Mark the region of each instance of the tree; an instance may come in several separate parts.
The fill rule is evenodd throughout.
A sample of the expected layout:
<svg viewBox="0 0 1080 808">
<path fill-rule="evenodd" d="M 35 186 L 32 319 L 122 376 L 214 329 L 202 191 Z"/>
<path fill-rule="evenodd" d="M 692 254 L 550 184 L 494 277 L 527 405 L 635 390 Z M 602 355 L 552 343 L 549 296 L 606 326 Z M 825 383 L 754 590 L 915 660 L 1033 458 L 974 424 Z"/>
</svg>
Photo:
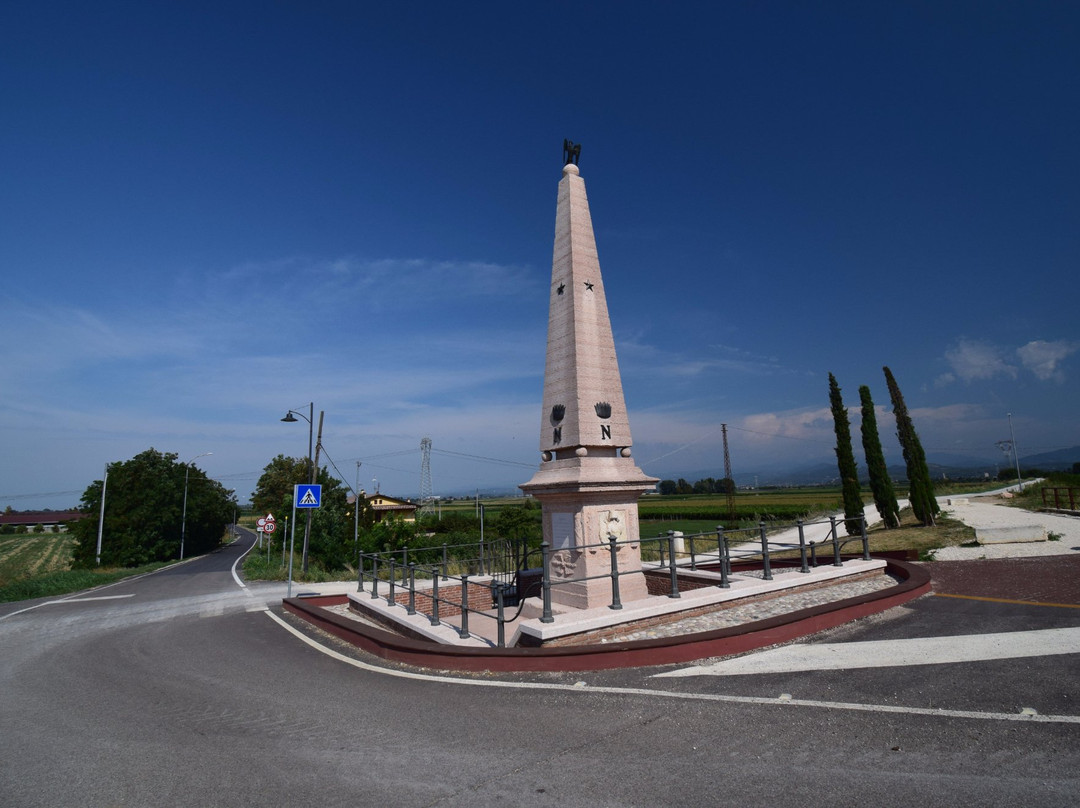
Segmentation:
<svg viewBox="0 0 1080 808">
<path fill-rule="evenodd" d="M 937 504 L 924 452 L 916 432 L 897 383 L 888 366 L 882 368 L 886 378 L 897 426 L 897 436 L 900 443 L 905 461 L 909 483 L 909 502 L 916 518 L 925 526 L 933 525 L 940 508 Z"/>
<path fill-rule="evenodd" d="M 208 552 L 219 544 L 226 526 L 231 522 L 236 504 L 234 493 L 209 478 L 197 467 L 177 462 L 178 455 L 150 448 L 130 460 L 109 464 L 102 538 L 101 563 L 112 566 L 131 566 L 178 558 L 183 529 L 186 555 Z M 78 567 L 95 566 L 99 518 L 101 511 L 103 481 L 95 480 L 83 493 L 79 509 L 87 516 L 75 522 L 71 529 L 78 542 L 73 553 L 73 564 Z M 186 519 L 183 513 L 185 473 L 187 490 Z"/>
<path fill-rule="evenodd" d="M 864 385 L 859 388 L 861 404 L 861 436 L 871 489 L 876 507 L 887 529 L 899 526 L 899 507 L 885 460 L 877 426 L 876 415 L 869 387 Z"/>
<path fill-rule="evenodd" d="M 497 537 L 529 542 L 532 541 L 538 543 L 542 538 L 542 525 L 540 512 L 523 507 L 515 507 L 509 506 L 501 509 L 493 521 L 493 528 Z"/>
<path fill-rule="evenodd" d="M 677 483 L 673 480 L 663 480 L 659 483 L 658 490 L 659 494 L 664 495 L 671 495 L 677 493 Z"/>
<path fill-rule="evenodd" d="M 693 494 L 693 487 L 683 478 L 679 478 L 676 485 L 676 493 L 682 495 Z"/>
<path fill-rule="evenodd" d="M 837 443 L 835 449 L 841 481 L 845 515 L 845 525 L 848 535 L 856 535 L 861 533 L 861 521 L 864 511 L 856 463 L 852 447 L 849 418 L 841 396 L 841 391 L 833 374 L 829 372 L 829 394 Z"/>
</svg>

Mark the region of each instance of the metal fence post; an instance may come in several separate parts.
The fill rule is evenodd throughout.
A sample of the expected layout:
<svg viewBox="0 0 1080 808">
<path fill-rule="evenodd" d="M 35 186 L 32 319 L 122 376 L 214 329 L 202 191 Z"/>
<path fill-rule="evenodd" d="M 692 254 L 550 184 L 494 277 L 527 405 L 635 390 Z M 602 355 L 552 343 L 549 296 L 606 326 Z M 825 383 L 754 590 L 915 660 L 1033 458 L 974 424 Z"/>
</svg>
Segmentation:
<svg viewBox="0 0 1080 808">
<path fill-rule="evenodd" d="M 807 556 L 803 520 L 799 519 L 797 523 L 800 551 L 801 567 L 800 571 L 803 573 L 809 573 L 809 568 L 807 562 Z"/>
<path fill-rule="evenodd" d="M 730 588 L 730 583 L 728 579 L 730 572 L 730 560 L 728 556 L 726 536 L 724 534 L 724 529 L 722 525 L 717 527 L 718 557 L 720 564 L 721 581 L 720 588 Z"/>
<path fill-rule="evenodd" d="M 468 573 L 464 573 L 461 577 L 461 626 L 458 633 L 460 638 L 465 639 L 469 637 L 468 620 Z"/>
<path fill-rule="evenodd" d="M 668 549 L 671 560 L 669 566 L 669 586 L 670 590 L 668 596 L 670 598 L 681 598 L 678 588 L 677 567 L 675 560 L 675 553 L 674 546 L 675 540 L 674 531 L 668 531 Z"/>
<path fill-rule="evenodd" d="M 694 534 L 692 534 L 688 537 L 690 558 L 691 561 L 690 568 L 692 571 L 696 571 L 696 561 L 694 543 Z"/>
<path fill-rule="evenodd" d="M 619 573 L 617 557 L 617 539 L 613 536 L 608 537 L 611 568 L 612 602 L 609 607 L 611 610 L 621 610 L 622 606 L 620 597 L 619 580 Z"/>
<path fill-rule="evenodd" d="M 552 614 L 551 593 L 550 562 L 550 546 L 548 542 L 541 542 L 542 560 L 542 589 L 543 611 L 540 619 L 542 623 L 553 623 L 554 619 Z"/>
<path fill-rule="evenodd" d="M 439 581 L 438 568 L 433 569 L 431 599 L 432 597 L 432 611 L 430 621 L 431 626 L 437 626 L 440 624 L 439 615 Z"/>
<path fill-rule="evenodd" d="M 496 592 L 497 614 L 497 639 L 498 647 L 505 647 L 505 630 L 504 607 L 503 591 L 501 586 L 496 586 Z"/>
<path fill-rule="evenodd" d="M 834 560 L 833 566 L 839 567 L 843 565 L 840 558 L 840 550 L 837 527 L 835 516 L 830 516 L 831 530 Z"/>
<path fill-rule="evenodd" d="M 415 600 L 415 563 L 409 563 L 409 595 L 407 611 L 408 615 L 416 615 Z"/>
<path fill-rule="evenodd" d="M 395 560 L 392 556 L 390 560 L 389 581 L 389 591 L 387 597 L 387 605 L 395 605 L 395 595 L 396 573 Z"/>
<path fill-rule="evenodd" d="M 358 556 L 358 569 L 357 592 L 363 592 L 363 577 L 364 573 L 363 558 L 362 554 Z"/>
<path fill-rule="evenodd" d="M 868 540 L 867 527 L 865 515 L 861 516 L 861 530 L 863 550 L 863 560 L 870 560 L 870 556 L 868 546 Z"/>
<path fill-rule="evenodd" d="M 767 581 L 772 580 L 771 565 L 769 551 L 769 546 L 766 531 L 765 523 L 762 519 L 759 523 L 760 538 L 762 547 L 763 567 L 763 579 Z"/>
<path fill-rule="evenodd" d="M 378 556 L 374 555 L 372 559 L 372 580 L 371 599 L 375 599 L 378 598 Z"/>
</svg>

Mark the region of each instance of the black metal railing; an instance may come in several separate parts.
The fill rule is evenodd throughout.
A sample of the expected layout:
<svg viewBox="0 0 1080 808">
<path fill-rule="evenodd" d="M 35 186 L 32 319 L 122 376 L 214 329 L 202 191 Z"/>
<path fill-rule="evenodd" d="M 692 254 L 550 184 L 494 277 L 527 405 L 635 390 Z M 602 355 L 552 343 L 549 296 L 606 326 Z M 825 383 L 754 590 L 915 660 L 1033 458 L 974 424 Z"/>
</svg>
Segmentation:
<svg viewBox="0 0 1080 808">
<path fill-rule="evenodd" d="M 771 536 L 763 521 L 754 529 L 725 530 L 721 525 L 713 532 L 682 535 L 670 530 L 663 536 L 640 539 L 642 565 L 620 570 L 619 548 L 632 542 L 610 538 L 607 542 L 574 546 L 573 551 L 602 550 L 610 555 L 610 569 L 591 576 L 554 579 L 551 573 L 552 557 L 565 549 L 554 550 L 545 542 L 531 549 L 523 542 L 504 540 L 358 554 L 358 592 L 369 592 L 371 599 L 384 598 L 389 606 L 404 606 L 408 615 L 427 614 L 431 626 L 450 625 L 449 617 L 460 617 L 456 629 L 461 639 L 481 635 L 470 630 L 470 618 L 495 621 L 495 644 L 505 647 L 507 625 L 517 620 L 531 592 L 524 589 L 531 572 L 539 573 L 540 622 L 553 623 L 552 588 L 599 579 L 610 580 L 610 610 L 621 610 L 620 577 L 645 571 L 666 574 L 668 598 L 680 598 L 679 572 L 719 572 L 719 588 L 729 588 L 733 564 L 752 569 L 759 567 L 764 580 L 773 580 L 773 563 L 798 564 L 798 572 L 808 573 L 819 564 L 818 552 L 825 549 L 833 566 L 841 566 L 844 546 L 858 541 L 864 561 L 870 559 L 865 518 L 858 519 L 861 528 L 857 536 L 840 537 L 837 516 L 824 520 L 795 522 L 795 539 L 784 538 L 775 526 Z M 826 531 L 810 530 L 827 525 Z"/>
</svg>

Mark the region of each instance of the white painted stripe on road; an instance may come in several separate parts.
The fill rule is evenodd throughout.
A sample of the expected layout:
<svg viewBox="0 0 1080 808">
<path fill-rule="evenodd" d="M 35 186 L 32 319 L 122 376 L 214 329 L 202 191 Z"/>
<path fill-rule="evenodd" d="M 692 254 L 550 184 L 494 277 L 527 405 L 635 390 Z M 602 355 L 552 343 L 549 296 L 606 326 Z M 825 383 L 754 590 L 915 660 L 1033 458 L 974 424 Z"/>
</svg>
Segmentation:
<svg viewBox="0 0 1080 808">
<path fill-rule="evenodd" d="M 719 702 L 790 707 L 795 706 L 857 711 L 985 720 L 1080 724 L 1080 716 L 1064 715 L 1042 715 L 1029 712 L 1009 713 L 990 713 L 969 711 L 794 699 L 788 697 L 776 698 L 750 697 L 715 694 L 687 693 L 639 688 L 591 687 L 583 682 L 568 684 L 533 682 L 519 682 L 483 679 L 471 679 L 382 668 L 348 657 L 310 638 L 267 609 L 265 614 L 306 644 L 324 654 L 353 667 L 373 673 L 405 679 L 469 686 L 527 690 L 537 690 L 641 696 L 652 699 L 665 698 L 692 701 Z"/>
<path fill-rule="evenodd" d="M 658 674 L 657 677 L 716 676 L 929 665 L 1080 653 L 1080 628 L 1058 628 L 1033 631 L 860 642 L 790 645 L 744 656 Z"/>
<path fill-rule="evenodd" d="M 239 557 L 236 560 L 232 566 L 231 572 L 235 582 L 243 589 L 246 594 L 250 595 L 250 592 L 243 581 L 239 577 L 237 573 L 237 566 L 250 551 L 255 547 L 254 541 L 251 546 Z"/>
<path fill-rule="evenodd" d="M 75 603 L 110 600 L 123 599 L 134 597 L 134 593 L 128 594 L 101 596 L 73 598 L 68 598 L 61 600 L 49 601 L 40 605 L 52 605 L 62 603 Z"/>
<path fill-rule="evenodd" d="M 71 597 L 58 600 L 46 601 L 10 613 L 5 615 L 0 615 L 0 620 L 2 620 L 40 608 L 44 606 L 66 603 L 74 603 L 92 601 L 120 599 L 134 597 L 134 593 L 125 595 L 103 596 L 79 598 L 77 597 Z M 105 586 L 112 586 L 119 582 Z"/>
</svg>

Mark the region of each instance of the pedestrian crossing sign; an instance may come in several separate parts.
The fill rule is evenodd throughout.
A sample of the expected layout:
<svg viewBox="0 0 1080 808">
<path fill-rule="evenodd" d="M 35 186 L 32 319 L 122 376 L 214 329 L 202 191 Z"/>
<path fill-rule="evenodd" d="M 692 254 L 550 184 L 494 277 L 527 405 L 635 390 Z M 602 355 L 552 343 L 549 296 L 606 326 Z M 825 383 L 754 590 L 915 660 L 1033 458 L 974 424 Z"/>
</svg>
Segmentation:
<svg viewBox="0 0 1080 808">
<path fill-rule="evenodd" d="M 298 485 L 294 486 L 294 500 L 296 508 L 317 508 L 321 507 L 321 485 L 315 485 Z"/>
</svg>

